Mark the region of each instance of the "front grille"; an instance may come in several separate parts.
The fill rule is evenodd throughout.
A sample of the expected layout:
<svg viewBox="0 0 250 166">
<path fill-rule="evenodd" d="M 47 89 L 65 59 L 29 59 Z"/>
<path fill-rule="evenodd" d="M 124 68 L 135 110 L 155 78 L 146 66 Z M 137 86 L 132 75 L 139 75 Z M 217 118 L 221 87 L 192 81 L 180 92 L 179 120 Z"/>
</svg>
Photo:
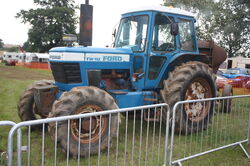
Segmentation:
<svg viewBox="0 0 250 166">
<path fill-rule="evenodd" d="M 80 70 L 80 66 L 79 63 L 68 63 L 54 62 L 50 62 L 51 69 L 55 80 L 56 82 L 67 83 L 80 83 L 82 82 Z"/>
</svg>

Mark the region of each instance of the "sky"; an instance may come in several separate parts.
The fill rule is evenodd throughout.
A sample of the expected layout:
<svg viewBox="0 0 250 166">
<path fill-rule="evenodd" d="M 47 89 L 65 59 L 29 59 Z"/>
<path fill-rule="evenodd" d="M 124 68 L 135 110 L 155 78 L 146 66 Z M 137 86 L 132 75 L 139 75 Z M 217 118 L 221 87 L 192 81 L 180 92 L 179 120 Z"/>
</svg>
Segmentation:
<svg viewBox="0 0 250 166">
<path fill-rule="evenodd" d="M 112 44 L 112 34 L 114 27 L 118 25 L 121 14 L 129 10 L 129 9 L 133 9 L 139 7 L 154 5 L 158 5 L 163 4 L 163 0 L 89 0 L 90 5 L 94 5 L 93 22 L 93 46 L 104 47 Z M 0 22 L 1 20 L 0 29 L 0 39 L 2 39 L 5 44 L 13 44 L 22 45 L 28 38 L 27 32 L 31 25 L 21 23 L 20 19 L 15 18 L 16 14 L 21 10 L 27 10 L 38 7 L 33 3 L 33 0 L 2 0 L 0 3 Z M 75 0 L 77 6 L 78 5 L 85 3 L 85 0 Z"/>
</svg>

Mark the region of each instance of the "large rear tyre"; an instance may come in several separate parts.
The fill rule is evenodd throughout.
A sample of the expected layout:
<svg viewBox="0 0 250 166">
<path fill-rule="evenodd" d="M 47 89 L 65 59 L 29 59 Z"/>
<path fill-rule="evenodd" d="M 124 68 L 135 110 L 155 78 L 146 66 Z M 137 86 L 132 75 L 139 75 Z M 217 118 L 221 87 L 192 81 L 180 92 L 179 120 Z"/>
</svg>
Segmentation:
<svg viewBox="0 0 250 166">
<path fill-rule="evenodd" d="M 164 102 L 168 104 L 172 110 L 176 102 L 186 100 L 192 100 L 208 98 L 215 97 L 216 93 L 215 83 L 214 85 L 215 77 L 213 74 L 212 69 L 207 65 L 203 63 L 199 62 L 187 62 L 175 68 L 174 71 L 170 72 L 168 79 L 164 81 L 164 87 L 161 91 L 161 96 Z M 190 133 L 196 131 L 200 131 L 206 129 L 213 114 L 213 110 L 214 102 L 196 102 L 194 103 L 188 103 L 178 107 L 176 111 L 175 126 L 175 131 L 183 133 Z"/>
<path fill-rule="evenodd" d="M 53 81 L 49 80 L 39 80 L 41 81 L 36 81 L 32 84 L 26 88 L 26 89 L 20 96 L 20 98 L 17 106 L 18 108 L 18 114 L 22 122 L 23 121 L 34 120 L 42 118 L 46 118 L 47 116 L 47 115 L 39 113 L 37 110 L 34 100 L 34 92 L 37 87 L 45 86 L 53 84 Z"/>
<path fill-rule="evenodd" d="M 71 156 L 76 157 L 78 156 L 78 146 L 80 143 L 80 156 L 86 156 L 90 153 L 91 154 L 97 154 L 100 146 L 100 150 L 104 150 L 108 147 L 109 141 L 111 142 L 112 137 L 116 135 L 118 122 L 118 114 L 112 114 L 109 120 L 109 115 L 101 116 L 94 116 L 91 118 L 86 118 L 71 120 L 68 125 L 68 121 L 63 121 L 58 123 L 57 130 L 57 140 L 61 146 L 63 151 L 67 153 L 67 148 Z M 80 87 L 74 88 L 71 91 L 63 93 L 59 100 L 54 102 L 52 110 L 48 117 L 57 117 L 76 114 L 82 114 L 107 110 L 118 109 L 118 107 L 115 102 L 112 96 L 105 91 L 95 87 Z M 53 138 L 55 138 L 56 127 L 55 123 L 49 123 L 49 131 Z M 69 144 L 68 141 L 68 131 L 69 133 Z M 69 124 L 69 130 L 67 129 Z"/>
</svg>

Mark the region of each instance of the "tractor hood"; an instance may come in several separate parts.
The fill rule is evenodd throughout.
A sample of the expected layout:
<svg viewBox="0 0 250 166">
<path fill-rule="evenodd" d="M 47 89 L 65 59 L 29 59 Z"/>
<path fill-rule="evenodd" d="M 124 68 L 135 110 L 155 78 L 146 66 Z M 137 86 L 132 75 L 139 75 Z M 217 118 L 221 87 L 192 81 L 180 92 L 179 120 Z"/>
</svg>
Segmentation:
<svg viewBox="0 0 250 166">
<path fill-rule="evenodd" d="M 130 58 L 130 54 L 132 54 L 132 52 L 131 48 L 105 48 L 87 47 L 80 46 L 76 47 L 59 47 L 53 48 L 49 51 L 50 57 L 50 61 L 78 61 L 97 62 L 129 62 Z"/>
</svg>

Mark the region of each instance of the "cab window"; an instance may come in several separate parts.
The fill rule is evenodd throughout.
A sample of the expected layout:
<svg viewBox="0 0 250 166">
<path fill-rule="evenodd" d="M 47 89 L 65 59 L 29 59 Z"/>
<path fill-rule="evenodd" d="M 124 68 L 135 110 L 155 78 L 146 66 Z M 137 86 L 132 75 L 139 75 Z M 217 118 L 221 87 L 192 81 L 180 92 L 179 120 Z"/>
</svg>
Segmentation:
<svg viewBox="0 0 250 166">
<path fill-rule="evenodd" d="M 157 52 L 170 52 L 175 50 L 175 36 L 171 35 L 171 23 L 175 20 L 171 17 L 159 14 L 157 14 L 155 18 L 154 29 L 153 36 L 152 51 Z"/>
<path fill-rule="evenodd" d="M 143 15 L 141 16 L 134 16 L 123 18 L 121 21 L 117 35 L 117 37 L 115 43 L 115 47 L 129 47 L 134 51 L 136 51 L 141 52 L 145 50 L 146 41 L 148 25 L 148 16 Z"/>
<path fill-rule="evenodd" d="M 192 21 L 191 20 L 181 19 L 180 20 L 178 24 L 179 28 L 180 42 L 181 51 L 182 50 L 192 51 L 196 50 L 194 34 Z"/>
</svg>

